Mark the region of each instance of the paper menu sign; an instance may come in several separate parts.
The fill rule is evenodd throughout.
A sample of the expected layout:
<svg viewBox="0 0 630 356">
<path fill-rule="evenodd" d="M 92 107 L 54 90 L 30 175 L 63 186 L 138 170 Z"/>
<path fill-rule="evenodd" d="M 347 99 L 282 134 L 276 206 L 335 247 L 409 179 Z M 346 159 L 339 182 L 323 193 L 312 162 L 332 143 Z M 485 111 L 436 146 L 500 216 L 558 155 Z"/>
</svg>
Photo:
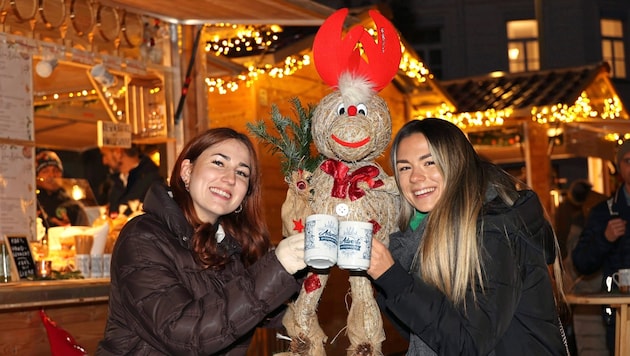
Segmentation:
<svg viewBox="0 0 630 356">
<path fill-rule="evenodd" d="M 131 127 L 129 124 L 106 121 L 99 120 L 97 124 L 98 130 L 97 134 L 98 140 L 98 147 L 115 147 L 130 148 L 132 145 L 132 138 Z"/>
</svg>

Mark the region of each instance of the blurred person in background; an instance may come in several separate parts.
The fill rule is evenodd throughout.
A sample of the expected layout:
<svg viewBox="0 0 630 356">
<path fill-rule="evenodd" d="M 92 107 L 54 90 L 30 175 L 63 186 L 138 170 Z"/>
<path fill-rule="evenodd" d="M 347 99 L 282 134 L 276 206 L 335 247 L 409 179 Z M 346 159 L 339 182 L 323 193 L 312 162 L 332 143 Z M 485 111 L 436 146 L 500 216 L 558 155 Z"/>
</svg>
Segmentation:
<svg viewBox="0 0 630 356">
<path fill-rule="evenodd" d="M 71 225 L 84 226 L 90 225 L 88 216 L 82 203 L 73 199 L 57 181 L 63 177 L 63 165 L 58 155 L 54 151 L 46 150 L 38 153 L 35 158 L 38 214 L 46 228 L 58 226 L 67 226 Z"/>
<path fill-rule="evenodd" d="M 618 286 L 610 281 L 612 274 L 623 268 L 630 268 L 630 231 L 627 227 L 627 223 L 630 217 L 630 141 L 625 141 L 618 149 L 616 156 L 618 174 L 623 183 L 614 193 L 611 197 L 592 208 L 585 225 L 581 233 L 577 244 L 572 253 L 573 264 L 578 273 L 588 275 L 596 272 L 601 269 L 602 273 L 600 284 L 600 290 L 606 292 L 618 292 Z M 606 340 L 611 356 L 615 349 L 615 311 L 606 305 L 603 309 L 603 317 L 606 328 Z"/>
<path fill-rule="evenodd" d="M 156 181 L 163 182 L 164 178 L 160 176 L 159 168 L 149 157 L 141 153 L 139 148 L 135 145 L 130 148 L 114 147 L 104 147 L 100 148 L 103 164 L 109 167 L 111 173 L 108 180 L 105 184 L 107 188 L 107 203 L 110 217 L 114 218 L 118 215 L 120 211 L 119 207 L 126 206 L 122 213 L 128 216 L 134 212 L 130 206 L 129 202 L 135 200 L 143 202 L 146 193 L 151 185 Z"/>
<path fill-rule="evenodd" d="M 559 205 L 555 215 L 555 229 L 561 253 L 563 259 L 569 255 L 575 246 L 578 237 L 585 224 L 588 215 L 592 207 L 608 198 L 604 195 L 592 190 L 592 185 L 587 179 L 576 179 L 570 184 L 565 198 Z"/>
</svg>

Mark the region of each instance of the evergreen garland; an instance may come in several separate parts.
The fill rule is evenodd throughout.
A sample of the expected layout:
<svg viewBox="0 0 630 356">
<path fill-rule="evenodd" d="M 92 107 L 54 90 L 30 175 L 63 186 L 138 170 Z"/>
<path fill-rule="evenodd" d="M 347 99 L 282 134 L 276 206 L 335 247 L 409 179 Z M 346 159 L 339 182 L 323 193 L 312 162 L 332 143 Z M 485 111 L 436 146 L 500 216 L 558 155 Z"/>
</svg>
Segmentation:
<svg viewBox="0 0 630 356">
<path fill-rule="evenodd" d="M 258 138 L 261 143 L 268 147 L 269 151 L 273 154 L 281 153 L 283 156 L 281 159 L 281 165 L 282 172 L 285 177 L 290 177 L 292 172 L 301 169 L 312 172 L 316 169 L 323 160 L 323 156 L 319 154 L 311 154 L 311 145 L 313 141 L 311 130 L 312 115 L 315 107 L 311 105 L 305 108 L 298 98 L 292 98 L 293 110 L 298 119 L 298 122 L 282 115 L 277 105 L 272 104 L 271 113 L 271 117 L 276 133 L 272 134 L 268 131 L 264 120 L 246 124 L 250 132 Z"/>
</svg>

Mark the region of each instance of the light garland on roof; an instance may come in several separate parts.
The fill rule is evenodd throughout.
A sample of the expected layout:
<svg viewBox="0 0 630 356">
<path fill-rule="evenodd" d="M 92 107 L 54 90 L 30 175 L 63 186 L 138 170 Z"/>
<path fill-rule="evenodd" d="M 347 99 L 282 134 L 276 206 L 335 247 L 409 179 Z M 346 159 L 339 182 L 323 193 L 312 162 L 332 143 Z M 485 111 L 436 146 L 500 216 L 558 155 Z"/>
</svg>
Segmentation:
<svg viewBox="0 0 630 356">
<path fill-rule="evenodd" d="M 577 121 L 599 119 L 609 120 L 620 119 L 623 109 L 623 105 L 618 97 L 606 98 L 603 102 L 603 106 L 600 111 L 591 106 L 591 101 L 586 92 L 582 92 L 580 96 L 572 106 L 557 104 L 552 106 L 536 107 L 532 108 L 532 120 L 540 124 L 554 123 L 558 122 L 569 123 Z M 609 133 L 604 135 L 604 140 L 622 142 L 630 137 L 630 133 Z"/>
<path fill-rule="evenodd" d="M 451 122 L 464 130 L 465 129 L 475 127 L 491 127 L 503 125 L 506 119 L 510 117 L 513 113 L 512 109 L 499 110 L 491 109 L 484 111 L 456 113 L 454 107 L 443 103 L 437 111 L 427 111 L 422 115 L 418 115 L 413 119 L 421 119 L 431 117 L 440 118 Z"/>
<path fill-rule="evenodd" d="M 207 77 L 205 81 L 208 88 L 209 92 L 216 92 L 220 94 L 225 94 L 236 91 L 243 85 L 249 87 L 261 76 L 266 74 L 273 78 L 280 78 L 292 75 L 299 70 L 312 63 L 310 56 L 306 55 L 294 55 L 286 57 L 284 61 L 278 65 L 265 65 L 256 67 L 250 66 L 247 71 L 230 77 Z M 402 58 L 399 68 L 410 78 L 422 83 L 433 76 L 424 65 L 406 52 L 404 52 Z"/>
<path fill-rule="evenodd" d="M 249 66 L 246 71 L 230 77 L 207 77 L 205 81 L 209 92 L 223 94 L 234 92 L 243 86 L 250 87 L 261 75 L 268 75 L 273 78 L 280 78 L 292 75 L 300 69 L 311 64 L 310 55 L 295 55 L 286 57 L 280 65 Z M 265 42 L 272 34 L 267 32 L 263 35 L 260 31 L 242 31 L 230 39 L 220 39 L 218 34 L 212 41 L 208 41 L 205 48 L 206 52 L 213 52 L 216 56 L 225 55 L 231 51 L 239 52 L 254 49 L 249 47 L 254 42 L 269 46 L 272 42 Z M 421 61 L 414 58 L 401 43 L 403 52 L 400 63 L 399 68 L 408 77 L 423 83 L 433 76 Z M 282 31 L 281 27 L 273 25 L 268 28 L 273 34 Z M 220 24 L 216 26 L 227 27 L 238 31 L 238 25 Z M 372 36 L 376 36 L 376 30 L 372 28 L 367 30 Z"/>
<path fill-rule="evenodd" d="M 531 110 L 532 120 L 540 124 L 554 123 L 559 122 L 569 123 L 581 119 L 590 119 L 598 117 L 599 113 L 591 106 L 591 101 L 585 92 L 582 92 L 574 104 L 570 106 L 566 104 L 556 104 L 551 106 L 533 107 Z"/>
<path fill-rule="evenodd" d="M 44 102 L 61 101 L 65 101 L 74 99 L 79 98 L 87 98 L 92 97 L 97 98 L 95 89 L 88 90 L 84 89 L 84 90 L 68 92 L 64 93 L 54 93 L 52 94 L 35 96 L 34 99 L 35 102 Z"/>
<path fill-rule="evenodd" d="M 205 51 L 212 52 L 216 55 L 227 55 L 231 52 L 245 53 L 268 48 L 273 42 L 278 40 L 278 33 L 283 31 L 282 27 L 275 25 L 266 26 L 240 25 L 225 23 L 219 23 L 208 27 L 211 32 L 213 28 L 217 28 L 217 33 L 211 36 L 211 39 L 206 42 Z"/>
<path fill-rule="evenodd" d="M 604 104 L 601 113 L 591 106 L 591 101 L 586 92 L 582 92 L 580 96 L 573 105 L 559 104 L 532 108 L 531 112 L 532 120 L 539 124 L 558 123 L 556 122 L 568 123 L 576 121 L 599 118 L 611 120 L 620 118 L 623 110 L 622 103 L 618 97 L 604 99 Z M 418 119 L 430 117 L 438 117 L 449 121 L 455 124 L 462 129 L 490 127 L 503 125 L 508 117 L 513 116 L 513 109 L 496 110 L 492 109 L 484 111 L 455 113 L 455 108 L 443 103 L 437 111 L 428 111 L 421 115 L 417 115 L 413 118 Z M 614 133 L 605 136 L 607 140 L 616 141 L 624 137 L 630 138 L 630 133 L 624 134 Z"/>
<path fill-rule="evenodd" d="M 428 69 L 424 66 L 423 62 L 419 61 L 411 56 L 408 52 L 404 51 L 402 55 L 400 64 L 399 69 L 403 71 L 407 77 L 414 79 L 421 83 L 427 82 L 427 79 L 433 79 L 433 74 L 430 73 Z"/>
<path fill-rule="evenodd" d="M 286 57 L 284 61 L 279 65 L 272 65 L 268 64 L 260 66 L 249 66 L 246 72 L 241 73 L 234 77 L 207 77 L 205 80 L 209 92 L 213 93 L 226 94 L 230 92 L 234 92 L 242 86 L 249 87 L 262 75 L 267 75 L 273 78 L 282 78 L 293 74 L 304 67 L 311 64 L 311 60 L 310 55 L 304 55 L 294 55 Z"/>
</svg>

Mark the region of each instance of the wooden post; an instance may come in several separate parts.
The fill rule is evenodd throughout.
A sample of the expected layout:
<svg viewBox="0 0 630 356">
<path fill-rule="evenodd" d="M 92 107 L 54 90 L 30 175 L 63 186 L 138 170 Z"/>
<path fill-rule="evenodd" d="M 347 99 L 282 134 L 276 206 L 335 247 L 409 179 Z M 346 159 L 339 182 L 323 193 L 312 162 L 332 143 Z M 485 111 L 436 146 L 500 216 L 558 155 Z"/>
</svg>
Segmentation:
<svg viewBox="0 0 630 356">
<path fill-rule="evenodd" d="M 548 146 L 549 142 L 546 125 L 542 125 L 534 122 L 526 122 L 523 124 L 525 136 L 525 160 L 527 183 L 538 195 L 542 204 L 544 209 L 548 212 L 552 212 L 550 193 L 551 189 L 551 160 L 548 154 Z"/>
</svg>

